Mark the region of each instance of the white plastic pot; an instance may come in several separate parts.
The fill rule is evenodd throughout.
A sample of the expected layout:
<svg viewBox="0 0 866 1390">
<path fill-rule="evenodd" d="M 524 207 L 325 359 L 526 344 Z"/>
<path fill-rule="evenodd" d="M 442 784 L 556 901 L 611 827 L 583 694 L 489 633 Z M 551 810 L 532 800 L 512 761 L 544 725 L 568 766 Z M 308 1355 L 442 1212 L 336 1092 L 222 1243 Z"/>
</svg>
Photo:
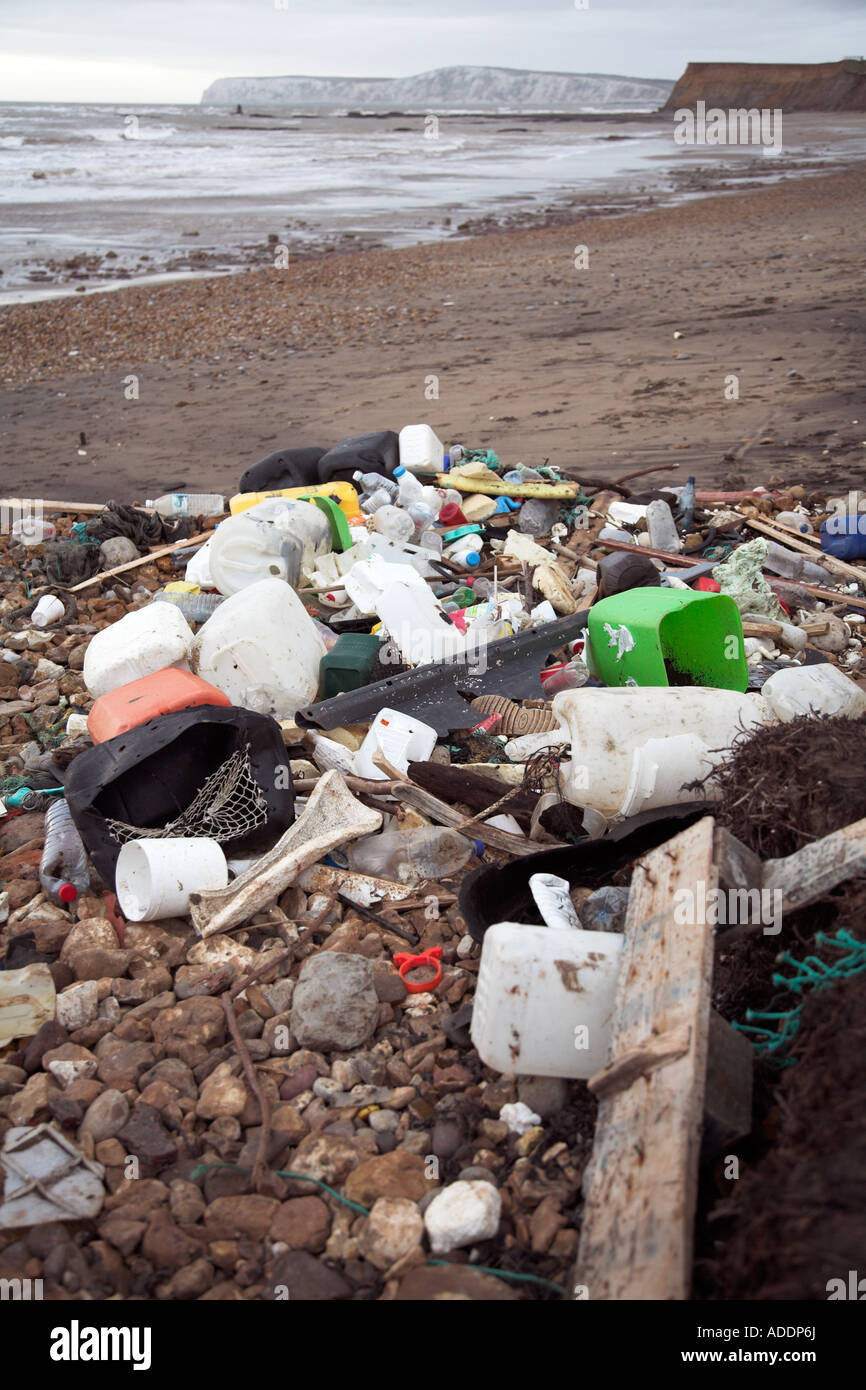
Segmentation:
<svg viewBox="0 0 866 1390">
<path fill-rule="evenodd" d="M 55 622 L 62 617 L 65 611 L 63 602 L 54 595 L 48 594 L 40 598 L 31 615 L 31 623 L 38 628 L 44 628 Z"/>
<path fill-rule="evenodd" d="M 701 779 L 727 758 L 735 741 L 743 732 L 773 720 L 761 696 L 708 687 L 663 687 L 580 688 L 555 695 L 552 711 L 571 738 L 571 761 L 561 767 L 561 786 L 568 802 L 592 808 L 607 818 L 630 815 L 651 807 L 713 797 L 711 787 L 686 790 L 683 784 Z"/>
<path fill-rule="evenodd" d="M 491 926 L 484 935 L 471 1027 L 471 1040 L 485 1064 L 507 1074 L 589 1078 L 606 1064 L 614 1007 L 618 964 L 624 938 L 616 933 L 562 929 L 506 922 Z"/>
<path fill-rule="evenodd" d="M 123 685 L 171 666 L 188 669 L 187 658 L 193 639 L 193 631 L 176 605 L 160 603 L 129 612 L 123 618 L 97 633 L 90 641 L 85 654 L 83 677 L 89 693 L 96 699 Z"/>
<path fill-rule="evenodd" d="M 116 867 L 116 890 L 119 906 L 124 916 L 131 921 L 149 921 L 188 914 L 190 893 L 211 889 L 225 888 L 229 882 L 228 866 L 222 848 L 215 840 L 203 838 L 147 838 L 128 842 L 121 848 Z"/>
</svg>

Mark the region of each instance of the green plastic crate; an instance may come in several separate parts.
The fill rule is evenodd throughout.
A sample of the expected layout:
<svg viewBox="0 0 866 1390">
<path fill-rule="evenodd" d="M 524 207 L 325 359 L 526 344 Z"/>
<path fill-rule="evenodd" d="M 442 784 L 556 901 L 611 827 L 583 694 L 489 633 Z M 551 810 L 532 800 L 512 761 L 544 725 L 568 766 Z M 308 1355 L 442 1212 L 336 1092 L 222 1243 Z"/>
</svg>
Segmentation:
<svg viewBox="0 0 866 1390">
<path fill-rule="evenodd" d="M 726 595 L 665 588 L 635 588 L 602 600 L 591 608 L 588 621 L 588 659 L 591 672 L 610 686 L 657 686 L 687 684 L 745 691 L 748 681 L 741 617 L 734 600 Z"/>
</svg>

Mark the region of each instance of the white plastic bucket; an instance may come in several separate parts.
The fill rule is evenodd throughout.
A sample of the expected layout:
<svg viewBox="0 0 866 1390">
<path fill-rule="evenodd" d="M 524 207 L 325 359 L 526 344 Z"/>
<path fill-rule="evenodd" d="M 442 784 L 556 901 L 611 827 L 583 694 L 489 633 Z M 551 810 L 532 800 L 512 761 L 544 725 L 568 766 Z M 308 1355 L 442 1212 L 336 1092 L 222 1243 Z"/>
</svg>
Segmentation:
<svg viewBox="0 0 866 1390">
<path fill-rule="evenodd" d="M 97 698 L 123 685 L 171 666 L 188 669 L 187 659 L 193 640 L 193 631 L 178 608 L 170 603 L 158 603 L 129 613 L 94 636 L 86 649 L 83 671 L 84 683 L 92 697 Z"/>
<path fill-rule="evenodd" d="M 225 601 L 200 629 L 192 644 L 190 660 L 193 671 L 225 693 L 235 705 L 271 714 L 278 719 L 291 719 L 298 709 L 315 699 L 318 690 L 320 661 L 325 654 L 325 644 L 295 591 L 281 579 L 267 579 L 246 587 Z"/>
<path fill-rule="evenodd" d="M 597 932 L 504 922 L 491 926 L 484 935 L 471 1027 L 471 1040 L 485 1064 L 507 1074 L 589 1078 L 606 1064 L 614 1010 L 617 971 L 624 938 L 619 933 Z"/>
<path fill-rule="evenodd" d="M 228 883 L 228 866 L 222 849 L 216 841 L 208 838 L 147 838 L 128 842 L 121 848 L 116 867 L 116 890 L 119 906 L 126 919 L 133 921 L 149 921 L 188 914 L 190 893 L 226 887 Z"/>
</svg>

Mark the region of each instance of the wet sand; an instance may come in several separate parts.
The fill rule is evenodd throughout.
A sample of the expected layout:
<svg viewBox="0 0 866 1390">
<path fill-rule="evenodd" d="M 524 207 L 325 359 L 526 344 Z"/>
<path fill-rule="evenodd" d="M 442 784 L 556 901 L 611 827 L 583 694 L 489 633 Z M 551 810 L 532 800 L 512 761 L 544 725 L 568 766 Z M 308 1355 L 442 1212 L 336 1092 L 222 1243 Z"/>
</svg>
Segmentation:
<svg viewBox="0 0 866 1390">
<path fill-rule="evenodd" d="M 334 443 L 345 435 L 427 419 L 444 440 L 494 448 L 507 462 L 557 462 L 576 476 L 615 478 L 655 463 L 679 464 L 670 479 L 733 487 L 778 479 L 844 488 L 863 483 L 866 428 L 862 375 L 864 319 L 862 262 L 866 164 L 842 172 L 784 180 L 771 187 L 702 198 L 673 207 L 402 249 L 335 254 L 241 275 L 8 307 L 0 311 L 0 427 L 4 493 L 88 501 L 144 499 L 172 488 L 233 490 L 247 465 L 281 446 Z M 575 247 L 586 246 L 588 265 L 575 265 Z"/>
</svg>

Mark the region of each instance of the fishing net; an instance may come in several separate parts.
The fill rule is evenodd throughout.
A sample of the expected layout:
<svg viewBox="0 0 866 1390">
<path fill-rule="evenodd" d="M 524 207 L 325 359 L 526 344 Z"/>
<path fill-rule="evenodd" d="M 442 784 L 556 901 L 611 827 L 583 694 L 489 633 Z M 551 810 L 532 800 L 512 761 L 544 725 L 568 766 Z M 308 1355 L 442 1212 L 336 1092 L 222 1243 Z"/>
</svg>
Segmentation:
<svg viewBox="0 0 866 1390">
<path fill-rule="evenodd" d="M 268 818 L 268 808 L 264 794 L 252 775 L 248 747 L 234 752 L 217 770 L 208 776 L 188 807 L 175 819 L 160 827 L 144 829 L 106 816 L 106 824 L 113 841 L 122 844 L 134 838 L 183 838 L 206 837 L 221 843 L 230 842 L 264 824 Z"/>
</svg>

